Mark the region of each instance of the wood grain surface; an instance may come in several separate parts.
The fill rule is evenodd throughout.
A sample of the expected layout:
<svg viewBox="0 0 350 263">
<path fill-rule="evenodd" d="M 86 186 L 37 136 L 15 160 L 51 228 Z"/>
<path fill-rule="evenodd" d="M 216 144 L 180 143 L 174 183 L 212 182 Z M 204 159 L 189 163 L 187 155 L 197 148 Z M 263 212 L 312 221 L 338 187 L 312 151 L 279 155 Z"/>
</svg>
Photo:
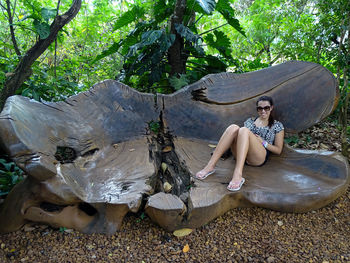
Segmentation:
<svg viewBox="0 0 350 263">
<path fill-rule="evenodd" d="M 240 192 L 232 193 L 225 189 L 232 175 L 235 163 L 232 158 L 218 163 L 216 173 L 202 182 L 193 178 L 194 174 L 205 166 L 213 149 L 209 144 L 216 143 L 227 126 L 233 123 L 240 125 L 248 118 L 256 115 L 256 99 L 262 95 L 272 96 L 275 102 L 275 117 L 281 121 L 288 132 L 298 132 L 313 125 L 330 114 L 338 102 L 339 92 L 334 76 L 322 66 L 310 62 L 291 61 L 283 64 L 258 71 L 243 74 L 223 73 L 211 75 L 171 95 L 141 93 L 117 81 L 107 80 L 95 85 L 88 91 L 78 94 L 60 102 L 38 102 L 19 96 L 10 97 L 0 115 L 0 144 L 26 173 L 28 177 L 14 188 L 0 207 L 0 232 L 14 231 L 28 221 L 44 223 L 57 227 L 62 226 L 88 233 L 103 233 L 112 234 L 119 228 L 126 213 L 144 210 L 159 225 L 170 231 L 184 227 L 198 227 L 236 207 L 258 206 L 285 212 L 306 212 L 326 205 L 344 192 L 349 183 L 349 170 L 347 160 L 337 153 L 313 151 L 297 151 L 286 147 L 280 156 L 272 156 L 266 165 L 260 168 L 245 166 L 244 171 L 245 183 Z"/>
</svg>

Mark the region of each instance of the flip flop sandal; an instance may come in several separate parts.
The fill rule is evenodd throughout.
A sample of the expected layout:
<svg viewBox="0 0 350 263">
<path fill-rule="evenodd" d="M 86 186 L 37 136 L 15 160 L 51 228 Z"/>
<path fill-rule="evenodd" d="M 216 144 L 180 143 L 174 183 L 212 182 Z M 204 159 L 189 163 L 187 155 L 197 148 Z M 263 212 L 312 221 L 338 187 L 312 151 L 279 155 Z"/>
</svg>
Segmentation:
<svg viewBox="0 0 350 263">
<path fill-rule="evenodd" d="M 227 190 L 228 190 L 232 192 L 239 191 L 244 183 L 245 182 L 245 178 L 242 178 L 242 179 L 238 187 L 234 188 L 230 188 L 230 186 L 229 188 L 230 184 L 227 186 Z"/>
<path fill-rule="evenodd" d="M 207 173 L 200 177 L 196 175 L 199 174 L 201 174 L 199 175 L 204 174 L 200 172 L 196 174 L 195 178 L 200 180 L 204 180 L 205 179 L 210 175 L 216 172 L 216 170 L 215 169 Z"/>
</svg>

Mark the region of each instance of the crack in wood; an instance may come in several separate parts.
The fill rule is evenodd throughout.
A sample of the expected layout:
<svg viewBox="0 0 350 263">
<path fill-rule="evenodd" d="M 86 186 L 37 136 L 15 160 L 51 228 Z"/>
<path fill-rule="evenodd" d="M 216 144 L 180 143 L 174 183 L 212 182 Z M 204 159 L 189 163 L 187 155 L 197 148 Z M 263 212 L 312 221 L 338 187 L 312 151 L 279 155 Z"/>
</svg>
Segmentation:
<svg viewBox="0 0 350 263">
<path fill-rule="evenodd" d="M 186 221 L 191 210 L 188 203 L 189 193 L 190 188 L 193 186 L 190 173 L 184 163 L 180 162 L 179 158 L 175 150 L 175 146 L 173 142 L 173 137 L 170 131 L 166 131 L 165 121 L 163 118 L 163 113 L 161 110 L 159 117 L 159 131 L 152 136 L 150 150 L 152 153 L 154 163 L 155 161 L 156 173 L 154 186 L 155 193 L 164 192 L 179 197 L 185 206 L 185 210 L 181 212 L 182 221 Z M 167 183 L 171 186 L 170 190 L 165 187 Z"/>
</svg>

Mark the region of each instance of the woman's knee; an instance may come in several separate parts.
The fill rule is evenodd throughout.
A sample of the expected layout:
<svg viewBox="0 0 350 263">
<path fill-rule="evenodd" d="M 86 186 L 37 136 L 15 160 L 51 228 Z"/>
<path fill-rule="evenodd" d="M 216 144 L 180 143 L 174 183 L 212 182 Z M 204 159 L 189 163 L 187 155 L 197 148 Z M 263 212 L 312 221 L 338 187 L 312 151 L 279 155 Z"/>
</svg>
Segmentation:
<svg viewBox="0 0 350 263">
<path fill-rule="evenodd" d="M 238 125 L 234 124 L 233 124 L 229 126 L 228 126 L 225 131 L 225 133 L 232 134 L 232 135 L 237 133 L 239 131 L 240 127 Z"/>
<path fill-rule="evenodd" d="M 242 127 L 240 128 L 239 129 L 239 134 L 242 135 L 249 134 L 250 130 L 246 127 Z"/>
</svg>

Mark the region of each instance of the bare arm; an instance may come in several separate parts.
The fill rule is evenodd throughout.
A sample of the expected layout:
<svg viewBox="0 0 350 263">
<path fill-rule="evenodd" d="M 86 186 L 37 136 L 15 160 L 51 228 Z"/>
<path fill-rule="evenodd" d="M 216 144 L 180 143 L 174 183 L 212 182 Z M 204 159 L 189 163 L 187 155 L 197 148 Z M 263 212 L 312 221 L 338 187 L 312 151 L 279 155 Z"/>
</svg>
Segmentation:
<svg viewBox="0 0 350 263">
<path fill-rule="evenodd" d="M 276 134 L 275 139 L 275 141 L 273 145 L 271 144 L 267 144 L 269 145 L 265 148 L 267 149 L 271 152 L 278 155 L 281 154 L 283 148 L 284 140 L 284 130 L 281 130 L 280 132 Z"/>
<path fill-rule="evenodd" d="M 278 155 L 281 154 L 283 148 L 284 140 L 284 130 L 281 130 L 280 132 L 276 134 L 275 139 L 275 140 L 274 144 L 267 144 L 269 145 L 265 148 L 267 149 L 271 152 Z M 263 140 L 260 136 L 256 135 L 256 136 L 261 142 L 262 144 Z"/>
</svg>

